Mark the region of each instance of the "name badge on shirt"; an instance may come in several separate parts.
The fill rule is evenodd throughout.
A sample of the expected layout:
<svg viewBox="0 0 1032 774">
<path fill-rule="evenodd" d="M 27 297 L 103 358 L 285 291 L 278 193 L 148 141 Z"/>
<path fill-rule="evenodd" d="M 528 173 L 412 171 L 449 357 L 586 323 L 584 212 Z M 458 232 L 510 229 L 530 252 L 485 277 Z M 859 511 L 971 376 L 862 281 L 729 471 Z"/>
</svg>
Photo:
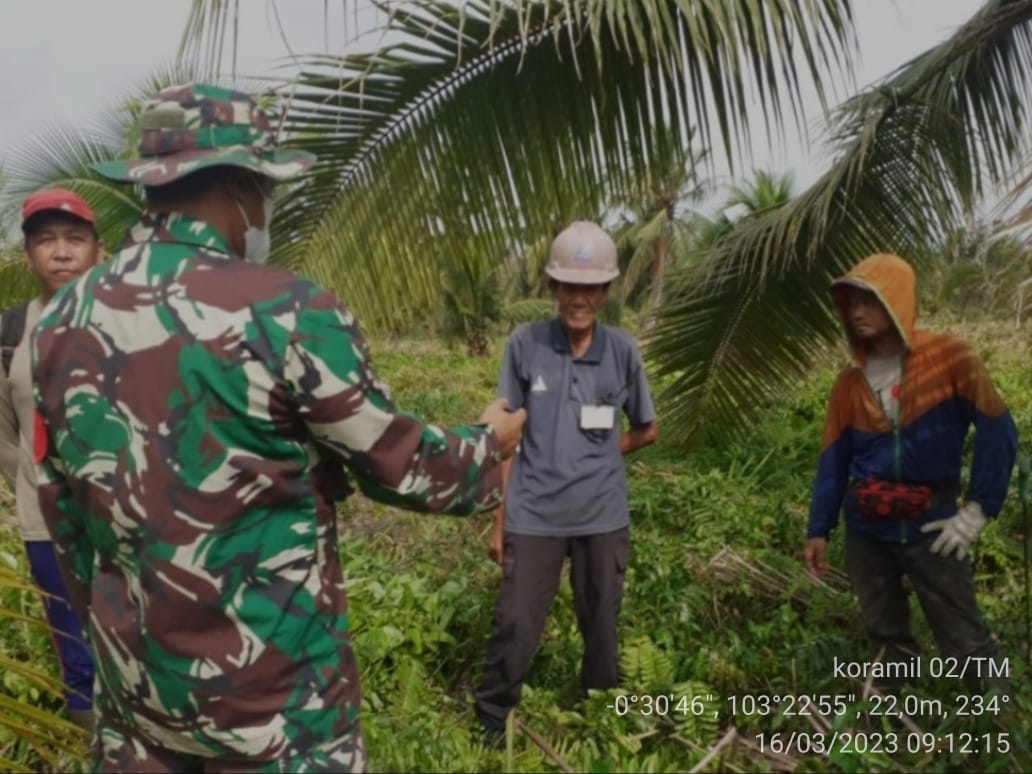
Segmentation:
<svg viewBox="0 0 1032 774">
<path fill-rule="evenodd" d="M 615 422 L 615 408 L 611 405 L 592 406 L 588 405 L 581 405 L 580 428 L 584 430 L 593 430 L 600 429 L 604 430 L 613 429 Z"/>
</svg>

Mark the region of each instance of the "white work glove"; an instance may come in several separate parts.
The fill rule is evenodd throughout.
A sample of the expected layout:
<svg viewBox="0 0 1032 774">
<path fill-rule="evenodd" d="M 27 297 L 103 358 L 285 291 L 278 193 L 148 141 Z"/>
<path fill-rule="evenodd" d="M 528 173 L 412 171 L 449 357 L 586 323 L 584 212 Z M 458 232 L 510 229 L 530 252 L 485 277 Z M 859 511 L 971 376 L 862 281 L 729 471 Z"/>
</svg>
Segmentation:
<svg viewBox="0 0 1032 774">
<path fill-rule="evenodd" d="M 921 531 L 926 532 L 942 530 L 929 548 L 932 553 L 948 556 L 955 551 L 957 559 L 964 559 L 968 549 L 988 521 L 978 502 L 970 501 L 957 510 L 955 515 L 949 518 L 930 522 L 922 526 Z"/>
</svg>

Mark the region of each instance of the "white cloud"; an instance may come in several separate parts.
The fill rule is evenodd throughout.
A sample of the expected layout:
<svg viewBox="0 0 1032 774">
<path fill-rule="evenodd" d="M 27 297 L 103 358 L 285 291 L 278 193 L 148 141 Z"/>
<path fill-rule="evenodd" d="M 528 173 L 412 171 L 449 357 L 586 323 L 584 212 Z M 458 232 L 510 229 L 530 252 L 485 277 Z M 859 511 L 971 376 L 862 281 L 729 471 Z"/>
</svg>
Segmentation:
<svg viewBox="0 0 1032 774">
<path fill-rule="evenodd" d="M 97 114 L 96 105 L 111 105 L 154 67 L 173 58 L 188 6 L 187 0 L 144 2 L 129 0 L 96 0 L 90 3 L 55 0 L 5 0 L 0 6 L 0 71 L 4 72 L 5 91 L 14 90 L 0 119 L 0 155 L 29 140 L 38 127 L 54 122 L 88 122 Z"/>
</svg>

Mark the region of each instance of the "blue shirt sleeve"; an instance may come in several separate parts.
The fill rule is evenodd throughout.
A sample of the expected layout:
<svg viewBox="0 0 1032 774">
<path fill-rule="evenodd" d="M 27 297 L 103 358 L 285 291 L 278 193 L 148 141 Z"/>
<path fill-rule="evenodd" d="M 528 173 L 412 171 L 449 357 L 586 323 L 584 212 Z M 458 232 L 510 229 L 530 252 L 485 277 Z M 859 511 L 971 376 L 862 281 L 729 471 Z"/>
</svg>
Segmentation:
<svg viewBox="0 0 1032 774">
<path fill-rule="evenodd" d="M 849 481 L 849 469 L 853 454 L 852 431 L 848 407 L 850 386 L 847 372 L 843 372 L 836 381 L 828 404 L 816 477 L 811 498 L 807 531 L 807 538 L 821 537 L 826 538 L 838 522 L 843 500 Z"/>
<path fill-rule="evenodd" d="M 627 386 L 627 396 L 622 408 L 633 428 L 653 422 L 656 418 L 655 408 L 649 388 L 643 361 L 635 342 L 630 341 L 630 357 L 628 363 Z"/>
<path fill-rule="evenodd" d="M 1016 425 L 1008 411 L 994 418 L 977 412 L 975 419 L 975 434 L 968 499 L 978 502 L 988 516 L 995 517 L 1003 508 L 1016 458 L 1018 441 Z"/>
<path fill-rule="evenodd" d="M 995 517 L 1002 509 L 1006 498 L 1017 453 L 1018 439 L 1015 422 L 996 390 L 982 361 L 975 355 L 971 355 L 974 362 L 971 386 L 966 391 L 973 405 L 975 433 L 971 463 L 970 482 L 967 495 L 968 499 L 978 502 L 988 516 Z"/>
<path fill-rule="evenodd" d="M 822 451 L 819 459 L 817 475 L 812 492 L 807 533 L 807 538 L 820 537 L 827 538 L 833 528 L 837 525 L 842 504 L 848 483 L 848 474 L 851 455 L 851 444 L 850 431 L 846 430 L 833 444 Z"/>
</svg>

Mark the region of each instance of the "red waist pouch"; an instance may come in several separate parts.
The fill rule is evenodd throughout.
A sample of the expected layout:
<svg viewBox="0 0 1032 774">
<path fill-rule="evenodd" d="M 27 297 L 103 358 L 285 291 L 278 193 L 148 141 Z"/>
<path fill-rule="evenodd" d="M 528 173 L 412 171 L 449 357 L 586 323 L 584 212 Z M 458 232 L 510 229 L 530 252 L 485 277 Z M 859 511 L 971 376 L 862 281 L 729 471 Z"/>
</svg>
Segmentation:
<svg viewBox="0 0 1032 774">
<path fill-rule="evenodd" d="M 928 510 L 933 490 L 928 486 L 871 479 L 854 482 L 853 488 L 858 508 L 864 517 L 875 519 L 889 519 L 912 518 L 922 515 Z"/>
</svg>

